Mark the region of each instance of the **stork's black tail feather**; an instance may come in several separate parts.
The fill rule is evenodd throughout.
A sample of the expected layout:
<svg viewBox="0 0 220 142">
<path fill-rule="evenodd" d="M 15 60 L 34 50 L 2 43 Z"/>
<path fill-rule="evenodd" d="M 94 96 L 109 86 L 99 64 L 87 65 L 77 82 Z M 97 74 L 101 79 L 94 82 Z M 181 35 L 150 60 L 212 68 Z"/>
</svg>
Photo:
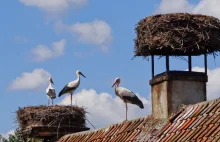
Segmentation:
<svg viewBox="0 0 220 142">
<path fill-rule="evenodd" d="M 142 109 L 144 108 L 144 106 L 141 100 L 136 96 L 135 96 L 133 100 L 133 102 L 137 105 Z"/>
<path fill-rule="evenodd" d="M 76 89 L 76 87 L 68 87 L 68 84 L 65 86 L 64 87 L 60 92 L 58 96 L 59 97 L 62 95 L 67 93 Z"/>
<path fill-rule="evenodd" d="M 59 93 L 58 97 L 59 97 L 65 93 L 67 87 L 65 86 Z"/>
<path fill-rule="evenodd" d="M 61 90 L 58 96 L 59 98 L 62 94 L 62 91 Z"/>
<path fill-rule="evenodd" d="M 131 103 L 137 105 L 142 109 L 144 108 L 144 106 L 141 100 L 134 94 L 133 96 L 123 96 L 123 99 L 126 100 Z"/>
<path fill-rule="evenodd" d="M 137 105 L 142 109 L 144 108 L 144 106 L 141 100 L 140 99 Z"/>
</svg>

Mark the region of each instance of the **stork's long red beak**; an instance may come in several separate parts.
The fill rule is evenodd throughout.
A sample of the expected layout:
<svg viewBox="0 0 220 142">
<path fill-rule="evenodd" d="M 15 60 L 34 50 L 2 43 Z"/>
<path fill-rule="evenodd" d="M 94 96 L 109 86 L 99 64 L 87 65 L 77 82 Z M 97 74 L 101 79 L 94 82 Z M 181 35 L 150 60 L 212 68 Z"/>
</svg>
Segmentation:
<svg viewBox="0 0 220 142">
<path fill-rule="evenodd" d="M 112 86 L 112 87 L 116 84 L 116 80 Z"/>
</svg>

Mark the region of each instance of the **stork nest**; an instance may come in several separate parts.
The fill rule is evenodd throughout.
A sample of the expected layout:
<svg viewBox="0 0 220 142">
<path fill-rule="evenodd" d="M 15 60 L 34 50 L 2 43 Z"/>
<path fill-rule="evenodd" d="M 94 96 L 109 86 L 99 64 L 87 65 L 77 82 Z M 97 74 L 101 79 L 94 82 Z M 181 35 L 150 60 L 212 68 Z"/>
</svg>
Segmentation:
<svg viewBox="0 0 220 142">
<path fill-rule="evenodd" d="M 157 55 L 166 56 L 164 55 L 179 56 L 193 55 L 195 56 L 203 54 L 215 54 L 220 51 L 220 20 L 211 16 L 207 16 L 198 14 L 178 13 L 174 13 L 170 14 L 160 14 L 152 16 L 147 17 L 143 19 L 137 24 L 136 31 L 136 38 L 134 39 L 135 43 L 135 56 L 142 56 Z"/>
<path fill-rule="evenodd" d="M 30 106 L 22 108 L 19 108 L 16 113 L 17 113 L 18 132 L 22 133 L 26 131 L 26 130 L 36 126 L 57 127 L 62 127 L 62 125 L 69 126 L 73 126 L 80 127 L 84 128 L 86 124 L 85 123 L 86 118 L 85 116 L 85 112 L 84 108 L 79 107 L 75 106 L 61 106 L 57 105 L 55 106 Z"/>
</svg>

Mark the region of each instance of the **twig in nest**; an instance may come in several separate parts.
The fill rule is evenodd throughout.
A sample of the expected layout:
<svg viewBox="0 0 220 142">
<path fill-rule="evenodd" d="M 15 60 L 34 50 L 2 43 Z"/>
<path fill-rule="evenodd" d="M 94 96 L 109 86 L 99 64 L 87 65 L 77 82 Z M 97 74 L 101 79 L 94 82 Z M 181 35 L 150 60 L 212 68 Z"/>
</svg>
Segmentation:
<svg viewBox="0 0 220 142">
<path fill-rule="evenodd" d="M 216 67 L 216 59 L 215 61 L 216 58 L 215 53 L 213 53 L 214 61 Z"/>
<path fill-rule="evenodd" d="M 91 124 L 93 128 L 96 129 L 92 123 L 87 119 L 86 119 L 90 124 L 90 126 Z"/>
<path fill-rule="evenodd" d="M 133 56 L 131 60 L 132 60 L 137 56 Z"/>
<path fill-rule="evenodd" d="M 158 58 L 158 60 L 164 56 L 160 55 Z"/>
<path fill-rule="evenodd" d="M 184 61 L 188 62 L 188 60 L 182 56 L 176 56 L 174 57 L 178 59 L 179 57 L 180 60 L 184 60 Z"/>
<path fill-rule="evenodd" d="M 57 131 L 57 140 L 58 138 L 59 130 L 61 121 L 63 120 L 61 119 L 58 126 Z"/>
</svg>

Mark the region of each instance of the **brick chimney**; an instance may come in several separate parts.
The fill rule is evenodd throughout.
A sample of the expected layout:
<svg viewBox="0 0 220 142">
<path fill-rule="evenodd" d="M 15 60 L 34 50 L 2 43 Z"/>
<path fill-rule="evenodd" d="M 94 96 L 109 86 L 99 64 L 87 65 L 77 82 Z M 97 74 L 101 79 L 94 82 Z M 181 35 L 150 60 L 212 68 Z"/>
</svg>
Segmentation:
<svg viewBox="0 0 220 142">
<path fill-rule="evenodd" d="M 169 56 L 166 57 L 166 72 L 154 76 L 154 58 L 152 55 L 152 78 L 149 82 L 151 86 L 152 102 L 152 114 L 154 118 L 159 119 L 164 118 L 168 118 L 172 115 L 170 114 L 177 112 L 178 109 L 180 105 L 184 105 L 193 104 L 204 101 L 206 101 L 206 82 L 208 81 L 207 72 L 207 58 L 205 54 L 205 72 L 192 72 L 191 69 L 191 57 L 189 57 L 189 71 L 170 71 L 169 68 Z"/>
</svg>

